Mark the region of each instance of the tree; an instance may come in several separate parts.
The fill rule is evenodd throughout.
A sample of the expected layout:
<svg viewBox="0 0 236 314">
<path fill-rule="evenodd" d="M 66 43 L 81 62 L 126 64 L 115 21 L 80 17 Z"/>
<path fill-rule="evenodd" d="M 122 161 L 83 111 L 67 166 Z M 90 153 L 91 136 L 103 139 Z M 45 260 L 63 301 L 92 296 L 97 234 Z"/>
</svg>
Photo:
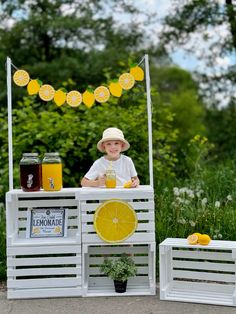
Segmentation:
<svg viewBox="0 0 236 314">
<path fill-rule="evenodd" d="M 235 6 L 231 0 L 225 0 L 224 5 L 220 1 L 210 0 L 191 0 L 189 1 L 176 1 L 174 7 L 171 8 L 171 11 L 165 19 L 164 28 L 161 37 L 161 44 L 169 52 L 181 47 L 185 52 L 194 54 L 199 61 L 204 61 L 203 68 L 198 74 L 198 79 L 201 83 L 202 91 L 204 95 L 208 100 L 211 105 L 219 105 L 229 103 L 231 99 L 235 99 L 235 92 L 234 87 L 236 79 L 235 69 L 231 62 L 231 66 L 221 65 L 218 61 L 228 58 L 235 53 L 236 45 L 236 31 Z"/>
</svg>

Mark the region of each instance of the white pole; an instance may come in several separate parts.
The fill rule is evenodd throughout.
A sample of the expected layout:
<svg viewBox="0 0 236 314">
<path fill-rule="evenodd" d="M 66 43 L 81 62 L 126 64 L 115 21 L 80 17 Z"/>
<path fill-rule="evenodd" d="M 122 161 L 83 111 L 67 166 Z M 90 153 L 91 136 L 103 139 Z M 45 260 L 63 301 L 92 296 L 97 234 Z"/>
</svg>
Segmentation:
<svg viewBox="0 0 236 314">
<path fill-rule="evenodd" d="M 7 93 L 8 113 L 8 151 L 9 171 L 9 189 L 10 191 L 13 190 L 13 154 L 12 135 L 12 87 L 11 68 L 11 60 L 8 56 L 7 58 Z"/>
<path fill-rule="evenodd" d="M 146 84 L 147 104 L 148 124 L 148 136 L 149 156 L 149 170 L 150 184 L 153 188 L 154 185 L 153 180 L 153 160 L 152 141 L 152 117 L 151 102 L 150 83 L 149 61 L 149 58 L 147 54 L 145 54 L 145 72 Z"/>
</svg>

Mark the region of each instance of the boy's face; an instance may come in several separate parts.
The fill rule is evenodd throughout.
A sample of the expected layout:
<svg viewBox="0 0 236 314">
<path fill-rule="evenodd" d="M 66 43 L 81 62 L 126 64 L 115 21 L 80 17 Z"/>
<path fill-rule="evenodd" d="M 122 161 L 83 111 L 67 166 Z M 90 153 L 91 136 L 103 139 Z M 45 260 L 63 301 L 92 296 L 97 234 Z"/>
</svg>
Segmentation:
<svg viewBox="0 0 236 314">
<path fill-rule="evenodd" d="M 107 155 L 110 159 L 115 160 L 119 158 L 123 147 L 123 142 L 118 140 L 111 140 L 103 142 L 103 146 L 105 151 Z"/>
</svg>

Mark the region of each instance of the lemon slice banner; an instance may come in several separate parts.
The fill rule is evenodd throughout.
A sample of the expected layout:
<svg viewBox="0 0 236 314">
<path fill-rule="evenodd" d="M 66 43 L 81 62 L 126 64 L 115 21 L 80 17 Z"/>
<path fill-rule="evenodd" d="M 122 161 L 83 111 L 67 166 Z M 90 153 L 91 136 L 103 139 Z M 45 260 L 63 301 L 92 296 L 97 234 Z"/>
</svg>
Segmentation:
<svg viewBox="0 0 236 314">
<path fill-rule="evenodd" d="M 27 90 L 29 95 L 34 95 L 38 94 L 41 99 L 45 101 L 49 101 L 54 100 L 57 106 L 62 106 L 65 102 L 72 107 L 77 107 L 83 102 L 86 107 L 91 108 L 95 101 L 99 103 L 104 103 L 108 101 L 111 95 L 115 97 L 119 97 L 122 95 L 122 91 L 131 89 L 135 84 L 135 82 L 144 80 L 144 72 L 142 68 L 137 65 L 130 67 L 130 73 L 127 72 L 120 75 L 119 79 L 111 80 L 110 84 L 108 84 L 108 87 L 104 86 L 99 86 L 92 92 L 87 89 L 84 93 L 79 93 L 81 92 L 75 90 L 68 92 L 61 91 L 61 89 L 55 91 L 54 87 L 47 84 L 43 85 L 41 81 L 37 79 L 32 80 L 29 75 L 25 70 L 17 70 L 13 76 L 13 80 L 15 84 L 21 87 L 27 86 Z"/>
<path fill-rule="evenodd" d="M 131 236 L 135 231 L 137 227 L 138 222 L 137 221 L 137 216 L 134 210 L 127 202 L 120 200 L 116 200 L 112 199 L 105 202 L 98 206 L 95 212 L 94 217 L 94 227 L 98 235 L 103 241 L 113 243 L 121 242 L 125 240 Z"/>
</svg>

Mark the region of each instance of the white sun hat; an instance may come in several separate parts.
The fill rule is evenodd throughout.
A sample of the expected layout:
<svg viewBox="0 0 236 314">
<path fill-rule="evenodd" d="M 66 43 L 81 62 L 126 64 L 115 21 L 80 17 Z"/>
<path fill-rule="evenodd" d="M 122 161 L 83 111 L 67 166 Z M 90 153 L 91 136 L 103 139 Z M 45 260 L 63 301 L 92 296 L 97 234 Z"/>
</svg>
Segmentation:
<svg viewBox="0 0 236 314">
<path fill-rule="evenodd" d="M 103 144 L 103 142 L 111 140 L 118 140 L 122 142 L 124 144 L 122 148 L 122 152 L 128 150 L 130 146 L 130 145 L 127 140 L 125 140 L 123 132 L 120 129 L 112 127 L 113 128 L 108 128 L 105 130 L 104 130 L 102 139 L 97 143 L 97 149 L 102 152 L 105 152 L 104 148 L 102 144 Z"/>
</svg>

